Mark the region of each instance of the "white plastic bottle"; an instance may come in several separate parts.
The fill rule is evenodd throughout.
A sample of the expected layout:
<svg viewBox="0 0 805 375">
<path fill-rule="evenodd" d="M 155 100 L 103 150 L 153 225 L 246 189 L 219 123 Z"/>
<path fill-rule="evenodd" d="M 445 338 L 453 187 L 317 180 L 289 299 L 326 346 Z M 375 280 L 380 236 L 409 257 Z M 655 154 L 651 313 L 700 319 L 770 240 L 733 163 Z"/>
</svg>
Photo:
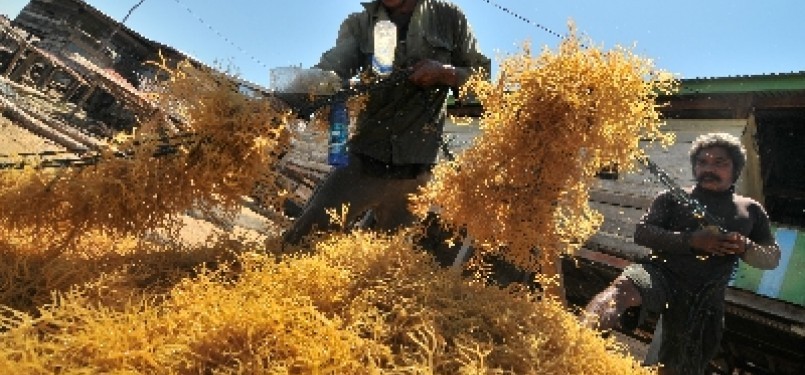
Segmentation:
<svg viewBox="0 0 805 375">
<path fill-rule="evenodd" d="M 385 76 L 391 73 L 393 69 L 394 60 L 397 41 L 397 28 L 395 24 L 387 20 L 380 20 L 375 24 L 373 32 L 374 42 L 373 48 L 374 52 L 372 59 L 373 70 L 380 76 Z"/>
</svg>

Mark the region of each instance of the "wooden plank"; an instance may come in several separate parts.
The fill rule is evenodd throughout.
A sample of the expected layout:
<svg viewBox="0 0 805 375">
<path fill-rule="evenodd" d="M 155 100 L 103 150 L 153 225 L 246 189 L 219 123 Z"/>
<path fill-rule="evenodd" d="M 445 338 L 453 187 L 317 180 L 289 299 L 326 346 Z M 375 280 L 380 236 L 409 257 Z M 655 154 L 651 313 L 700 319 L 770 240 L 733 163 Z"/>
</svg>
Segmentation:
<svg viewBox="0 0 805 375">
<path fill-rule="evenodd" d="M 590 249 L 599 251 L 632 261 L 647 260 L 651 253 L 650 249 L 641 246 L 634 243 L 632 239 L 611 234 L 600 232 L 593 235 L 584 246 Z"/>
<path fill-rule="evenodd" d="M 604 221 L 599 229 L 599 233 L 605 233 L 615 235 L 626 238 L 632 238 L 635 230 L 635 225 L 627 223 L 621 221 L 609 220 L 604 220 Z"/>
<path fill-rule="evenodd" d="M 583 258 L 599 263 L 605 264 L 618 269 L 622 269 L 632 263 L 629 261 L 622 258 L 598 251 L 592 250 L 583 247 L 576 251 L 575 256 Z"/>
<path fill-rule="evenodd" d="M 619 220 L 624 222 L 633 224 L 637 223 L 645 212 L 645 210 L 631 207 L 625 207 L 606 204 L 595 202 L 590 202 L 590 206 L 600 212 L 606 218 L 613 220 Z"/>
<path fill-rule="evenodd" d="M 601 180 L 597 181 L 595 186 L 591 188 L 591 192 L 596 191 L 602 192 L 602 195 L 611 194 L 617 194 L 624 197 L 629 196 L 635 197 L 635 200 L 629 204 L 623 204 L 636 206 L 643 204 L 642 201 L 647 201 L 646 205 L 650 204 L 650 202 L 660 192 L 667 189 L 660 184 L 651 180 L 649 175 L 643 175 L 642 179 L 632 175 L 629 179 L 624 178 L 617 180 Z"/>
<path fill-rule="evenodd" d="M 304 184 L 312 188 L 316 186 L 323 180 L 324 176 L 306 169 L 297 166 L 292 164 L 288 164 L 281 170 L 281 174 L 285 177 L 294 181 L 298 183 Z"/>
<path fill-rule="evenodd" d="M 314 173 L 322 176 L 328 174 L 332 170 L 332 166 L 328 165 L 329 164 L 314 161 L 294 160 L 295 164 L 299 167 L 309 170 Z"/>
<path fill-rule="evenodd" d="M 639 209 L 644 209 L 650 206 L 653 199 L 653 197 L 644 195 L 630 194 L 624 192 L 599 189 L 591 189 L 590 194 L 590 201 L 603 204 L 607 204 L 625 207 L 631 207 Z"/>
<path fill-rule="evenodd" d="M 736 132 L 740 133 L 747 124 L 747 119 L 666 119 L 665 124 L 662 128 L 662 131 L 678 133 L 683 132 L 687 134 L 703 134 L 715 132 L 724 132 L 732 134 Z M 692 142 L 692 139 L 683 139 L 677 138 L 676 143 Z"/>
<path fill-rule="evenodd" d="M 16 105 L 4 97 L 0 96 L 0 109 L 5 117 L 10 119 L 22 127 L 39 136 L 49 140 L 69 150 L 89 150 L 85 145 L 77 141 L 68 135 L 54 129 L 45 124 L 41 121 L 33 117 L 26 111 Z"/>
<path fill-rule="evenodd" d="M 730 287 L 727 291 L 726 298 L 727 302 L 745 308 L 756 310 L 761 307 L 764 312 L 773 314 L 778 317 L 791 321 L 792 324 L 786 329 L 799 335 L 805 338 L 805 314 L 802 313 L 802 308 L 792 304 L 764 297 L 752 292 Z"/>
<path fill-rule="evenodd" d="M 591 206 L 600 212 L 605 217 L 604 221 L 599 229 L 599 232 L 617 235 L 626 238 L 631 239 L 634 234 L 636 223 L 637 224 L 645 211 L 635 209 L 616 206 L 603 205 L 592 203 Z"/>
</svg>

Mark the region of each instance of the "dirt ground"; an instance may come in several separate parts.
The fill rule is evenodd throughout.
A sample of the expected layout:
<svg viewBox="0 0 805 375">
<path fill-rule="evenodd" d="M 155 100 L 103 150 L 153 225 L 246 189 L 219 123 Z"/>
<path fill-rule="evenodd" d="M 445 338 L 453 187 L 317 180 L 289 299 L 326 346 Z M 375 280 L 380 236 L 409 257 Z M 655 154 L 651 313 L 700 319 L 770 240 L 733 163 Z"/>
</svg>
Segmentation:
<svg viewBox="0 0 805 375">
<path fill-rule="evenodd" d="M 0 116 L 0 155 L 15 155 L 20 153 L 50 151 L 64 151 L 64 148 L 50 141 L 36 135 L 20 127 L 15 125 L 6 117 Z"/>
</svg>

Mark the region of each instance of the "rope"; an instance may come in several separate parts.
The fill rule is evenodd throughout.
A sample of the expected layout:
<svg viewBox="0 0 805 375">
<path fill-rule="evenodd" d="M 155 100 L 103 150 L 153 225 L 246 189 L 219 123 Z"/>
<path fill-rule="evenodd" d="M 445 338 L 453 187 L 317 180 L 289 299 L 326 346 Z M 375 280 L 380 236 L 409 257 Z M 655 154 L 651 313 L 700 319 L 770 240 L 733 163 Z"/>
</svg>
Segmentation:
<svg viewBox="0 0 805 375">
<path fill-rule="evenodd" d="M 565 38 L 562 35 L 554 31 L 539 23 L 533 21 L 517 13 L 490 0 L 481 0 L 516 18 L 540 29 L 550 34 L 559 38 Z"/>
<path fill-rule="evenodd" d="M 723 219 L 710 213 L 703 204 L 682 189 L 662 168 L 646 157 L 641 160 L 649 171 L 658 178 L 659 182 L 667 188 L 674 199 L 684 206 L 689 207 L 694 217 L 707 224 L 717 226 L 721 232 L 726 233 L 723 224 Z"/>
<path fill-rule="evenodd" d="M 184 7 L 187 12 L 203 25 L 206 27 L 220 38 L 259 65 L 266 69 L 270 69 L 265 63 L 253 55 L 249 53 L 239 45 L 235 43 L 216 29 L 212 27 L 212 25 L 193 12 L 191 8 L 179 0 L 173 0 L 178 4 L 183 7 Z"/>
</svg>

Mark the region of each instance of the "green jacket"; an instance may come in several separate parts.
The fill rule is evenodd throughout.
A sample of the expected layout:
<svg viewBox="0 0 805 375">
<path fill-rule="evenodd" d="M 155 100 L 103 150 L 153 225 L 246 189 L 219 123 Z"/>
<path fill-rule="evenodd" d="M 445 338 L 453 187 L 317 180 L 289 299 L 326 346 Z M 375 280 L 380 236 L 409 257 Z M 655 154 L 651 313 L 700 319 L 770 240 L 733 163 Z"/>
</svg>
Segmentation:
<svg viewBox="0 0 805 375">
<path fill-rule="evenodd" d="M 351 151 L 369 156 L 389 164 L 399 165 L 410 164 L 429 164 L 435 161 L 441 139 L 445 116 L 445 104 L 448 88 L 422 88 L 407 82 L 396 86 L 376 88 L 370 91 L 366 107 L 357 120 L 356 132 L 349 143 Z M 404 42 L 398 42 L 395 59 L 395 68 L 403 69 L 411 66 L 422 59 L 431 59 L 460 68 L 476 69 L 482 68 L 490 72 L 490 60 L 479 51 L 478 44 L 463 13 L 453 4 L 439 0 L 420 0 L 412 16 Z M 370 69 L 373 49 L 373 25 L 379 20 L 389 20 L 388 13 L 379 1 L 364 3 L 364 12 L 350 14 L 340 27 L 335 46 L 323 54 L 316 67 L 336 72 L 341 78 L 350 78 L 362 70 Z"/>
</svg>

